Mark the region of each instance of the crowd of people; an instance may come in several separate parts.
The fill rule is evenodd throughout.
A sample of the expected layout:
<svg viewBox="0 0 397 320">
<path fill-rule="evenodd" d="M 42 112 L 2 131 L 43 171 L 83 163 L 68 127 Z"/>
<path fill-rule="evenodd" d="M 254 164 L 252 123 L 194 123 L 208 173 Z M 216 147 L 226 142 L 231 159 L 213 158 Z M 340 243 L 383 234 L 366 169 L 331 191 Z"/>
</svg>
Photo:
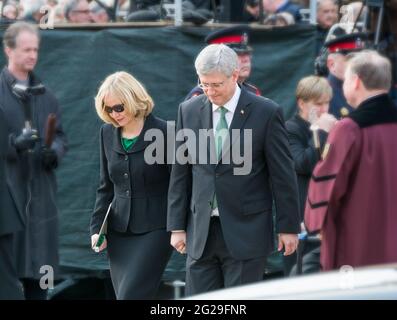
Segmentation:
<svg viewBox="0 0 397 320">
<path fill-rule="evenodd" d="M 273 248 L 275 229 L 279 252 L 283 252 L 286 275 L 294 274 L 299 263 L 304 273 L 338 269 L 345 265 L 356 267 L 397 261 L 396 239 L 397 216 L 393 200 L 397 177 L 395 166 L 397 159 L 397 107 L 388 94 L 392 85 L 392 69 L 390 61 L 375 51 L 366 49 L 367 37 L 363 34 L 342 32 L 326 40 L 328 77 L 311 75 L 301 79 L 296 88 L 296 114 L 285 122 L 282 108 L 275 102 L 262 96 L 258 88 L 249 82 L 252 48 L 249 44 L 249 31 L 246 26 L 235 26 L 210 33 L 205 40 L 207 46 L 198 53 L 194 65 L 199 81 L 180 105 L 176 124 L 175 161 L 168 161 L 167 154 L 169 129 L 166 122 L 152 114 L 154 102 L 141 83 L 128 72 L 115 72 L 104 79 L 95 98 L 95 106 L 98 116 L 104 123 L 100 131 L 100 180 L 90 225 L 91 247 L 98 252 L 107 250 L 113 286 L 118 299 L 154 299 L 173 248 L 186 256 L 186 294 L 191 295 L 262 280 L 267 256 Z M 48 292 L 40 286 L 41 266 L 48 265 L 58 272 L 58 217 L 56 203 L 56 184 L 54 172 L 68 149 L 59 103 L 34 72 L 38 57 L 40 38 L 38 26 L 25 22 L 10 24 L 2 38 L 7 63 L 0 75 L 0 197 L 2 212 L 0 218 L 0 299 L 45 299 Z M 146 152 L 153 142 L 144 140 L 146 133 L 155 130 L 163 135 L 156 153 L 164 156 L 149 164 Z M 323 28 L 333 26 L 332 0 L 320 0 L 323 6 L 318 7 Z M 66 17 L 89 16 L 88 1 L 71 1 L 88 7 L 67 7 Z M 207 129 L 208 149 L 194 144 L 187 133 L 200 135 Z M 298 240 L 298 234 L 310 234 L 319 240 L 312 246 Z M 292 12 L 298 12 L 296 6 L 275 1 L 265 8 L 270 12 L 282 4 Z M 232 157 L 247 146 L 249 153 L 242 164 Z M 247 129 L 252 135 L 236 138 L 233 131 L 242 132 Z M 244 174 L 235 174 L 248 164 L 250 170 Z M 304 260 L 297 261 L 296 252 L 300 248 Z M 40 194 L 46 194 L 44 202 Z"/>
<path fill-rule="evenodd" d="M 168 10 L 166 5 L 172 5 L 175 1 L 145 0 L 138 1 L 120 0 L 116 1 L 112 0 L 13 0 L 5 0 L 0 2 L 2 6 L 1 15 L 1 23 L 6 24 L 21 20 L 37 23 L 41 23 L 43 19 L 47 21 L 50 19 L 53 24 L 66 23 L 101 23 L 131 21 L 156 21 L 173 18 L 172 10 Z M 197 24 L 202 24 L 209 21 L 220 22 L 244 23 L 257 22 L 265 25 L 278 26 L 286 26 L 298 23 L 307 23 L 309 2 L 305 1 L 263 0 L 260 7 L 259 1 L 234 1 L 230 4 L 229 13 L 224 12 L 226 7 L 221 1 L 201 0 L 186 0 L 182 1 L 183 19 Z M 338 6 L 335 0 L 317 0 L 317 22 L 320 30 L 328 30 L 338 19 Z M 357 14 L 361 7 L 361 2 L 357 2 L 342 7 L 342 11 L 353 11 Z M 259 12 L 262 7 L 263 13 Z"/>
</svg>

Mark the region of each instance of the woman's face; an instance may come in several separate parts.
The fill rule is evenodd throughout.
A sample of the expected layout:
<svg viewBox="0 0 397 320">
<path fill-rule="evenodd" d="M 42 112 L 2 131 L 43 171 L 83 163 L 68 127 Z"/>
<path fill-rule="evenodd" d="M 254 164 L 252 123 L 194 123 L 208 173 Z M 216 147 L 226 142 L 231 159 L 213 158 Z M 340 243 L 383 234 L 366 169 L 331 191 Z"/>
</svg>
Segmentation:
<svg viewBox="0 0 397 320">
<path fill-rule="evenodd" d="M 112 109 L 111 112 L 108 112 L 109 116 L 121 127 L 123 127 L 130 123 L 133 119 L 133 118 L 132 114 L 128 112 L 128 111 L 125 107 L 123 108 L 119 107 L 123 105 L 120 99 L 117 98 L 110 94 L 109 94 L 107 95 L 106 95 L 103 101 L 104 101 L 104 108 L 106 109 L 110 109 L 106 107 L 110 107 Z M 124 109 L 124 110 L 120 112 L 116 112 L 120 110 L 120 109 Z"/>
<path fill-rule="evenodd" d="M 299 98 L 298 105 L 300 110 L 300 114 L 302 118 L 310 122 L 311 122 L 319 118 L 323 113 L 327 113 L 329 108 L 330 99 L 328 96 L 324 95 L 318 100 L 314 100 L 304 101 L 300 99 Z"/>
</svg>

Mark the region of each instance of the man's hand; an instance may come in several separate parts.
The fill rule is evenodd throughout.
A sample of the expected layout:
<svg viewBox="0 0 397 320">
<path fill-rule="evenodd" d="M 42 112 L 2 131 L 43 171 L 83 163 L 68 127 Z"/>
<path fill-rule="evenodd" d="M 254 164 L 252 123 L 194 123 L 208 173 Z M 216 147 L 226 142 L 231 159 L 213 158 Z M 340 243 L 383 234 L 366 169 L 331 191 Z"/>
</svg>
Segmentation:
<svg viewBox="0 0 397 320">
<path fill-rule="evenodd" d="M 293 254 L 296 250 L 299 242 L 298 237 L 296 234 L 285 234 L 281 233 L 280 232 L 279 237 L 278 251 L 281 251 L 284 247 L 284 256 L 287 256 Z"/>
<path fill-rule="evenodd" d="M 17 151 L 22 152 L 26 150 L 30 150 L 34 148 L 36 142 L 39 140 L 37 130 L 31 129 L 33 130 L 28 130 L 25 132 L 16 137 L 14 135 L 11 140 Z"/>
<path fill-rule="evenodd" d="M 184 231 L 176 231 L 178 232 L 173 231 L 171 235 L 171 244 L 179 253 L 184 254 L 186 253 L 186 232 Z"/>
<path fill-rule="evenodd" d="M 96 244 L 99 238 L 99 234 L 95 234 L 91 236 L 91 245 L 92 249 L 96 252 L 100 252 L 107 248 L 107 242 L 106 237 L 104 240 L 102 244 L 99 248 L 95 247 Z"/>
<path fill-rule="evenodd" d="M 56 152 L 52 149 L 44 146 L 44 147 L 41 148 L 41 160 L 43 167 L 47 170 L 51 170 L 56 168 L 58 164 L 58 160 Z"/>
</svg>

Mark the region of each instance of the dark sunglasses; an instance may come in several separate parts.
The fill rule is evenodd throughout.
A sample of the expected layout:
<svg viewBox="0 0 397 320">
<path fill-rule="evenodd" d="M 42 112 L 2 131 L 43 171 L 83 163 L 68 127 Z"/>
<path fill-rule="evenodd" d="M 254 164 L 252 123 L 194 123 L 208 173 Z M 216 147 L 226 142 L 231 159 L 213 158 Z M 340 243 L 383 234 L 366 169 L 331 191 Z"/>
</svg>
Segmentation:
<svg viewBox="0 0 397 320">
<path fill-rule="evenodd" d="M 104 106 L 105 113 L 106 112 L 110 114 L 114 111 L 118 113 L 120 113 L 124 111 L 124 104 L 118 104 L 111 107 L 109 106 Z"/>
</svg>

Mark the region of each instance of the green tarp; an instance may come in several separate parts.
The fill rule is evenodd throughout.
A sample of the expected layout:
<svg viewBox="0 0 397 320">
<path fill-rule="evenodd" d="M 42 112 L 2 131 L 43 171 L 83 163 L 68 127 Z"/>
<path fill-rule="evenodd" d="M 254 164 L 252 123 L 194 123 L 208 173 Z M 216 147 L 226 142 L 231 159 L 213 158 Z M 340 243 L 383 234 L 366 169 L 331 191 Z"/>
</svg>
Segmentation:
<svg viewBox="0 0 397 320">
<path fill-rule="evenodd" d="M 89 220 L 94 204 L 99 175 L 98 153 L 99 155 L 98 134 L 101 123 L 94 110 L 94 97 L 101 82 L 108 74 L 122 70 L 130 72 L 144 84 L 155 101 L 154 113 L 167 120 L 175 120 L 178 105 L 197 82 L 194 67 L 194 58 L 204 45 L 203 40 L 210 28 L 178 27 L 155 28 L 84 30 L 43 30 L 39 61 L 36 71 L 47 87 L 51 89 L 59 100 L 63 110 L 63 125 L 69 141 L 69 151 L 57 172 L 58 182 L 58 199 L 61 223 L 60 232 L 60 244 L 61 264 L 67 274 L 85 276 L 107 268 L 105 254 L 94 254 L 90 248 L 89 229 Z M 294 94 L 296 85 L 300 78 L 313 73 L 316 33 L 315 28 L 308 26 L 282 28 L 277 30 L 253 30 L 251 37 L 251 44 L 254 49 L 252 75 L 250 82 L 258 86 L 264 95 L 274 100 L 284 108 L 286 118 L 290 117 L 295 111 Z M 6 61 L 1 57 L 2 65 Z"/>
</svg>

